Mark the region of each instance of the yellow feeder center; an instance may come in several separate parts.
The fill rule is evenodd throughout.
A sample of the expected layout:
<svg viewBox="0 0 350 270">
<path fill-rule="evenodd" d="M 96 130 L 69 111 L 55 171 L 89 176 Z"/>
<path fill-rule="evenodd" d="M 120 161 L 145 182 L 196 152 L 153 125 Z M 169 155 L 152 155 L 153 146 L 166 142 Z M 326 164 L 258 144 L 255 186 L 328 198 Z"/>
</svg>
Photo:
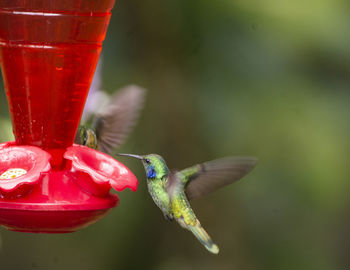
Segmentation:
<svg viewBox="0 0 350 270">
<path fill-rule="evenodd" d="M 7 170 L 0 175 L 0 179 L 13 179 L 21 176 L 26 174 L 27 172 L 27 171 L 21 168 L 12 168 Z"/>
</svg>

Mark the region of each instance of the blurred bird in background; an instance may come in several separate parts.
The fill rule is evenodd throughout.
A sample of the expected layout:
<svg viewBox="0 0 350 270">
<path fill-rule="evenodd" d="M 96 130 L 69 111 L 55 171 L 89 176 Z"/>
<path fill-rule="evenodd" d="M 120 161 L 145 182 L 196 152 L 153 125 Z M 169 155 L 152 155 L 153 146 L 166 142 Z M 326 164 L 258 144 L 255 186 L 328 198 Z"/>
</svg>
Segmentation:
<svg viewBox="0 0 350 270">
<path fill-rule="evenodd" d="M 136 85 L 129 85 L 117 91 L 110 98 L 107 93 L 101 90 L 101 73 L 102 65 L 100 61 L 97 67 L 83 114 L 81 124 L 76 135 L 75 143 L 87 146 L 91 148 L 96 149 L 107 154 L 112 154 L 114 149 L 123 143 L 131 130 L 135 125 L 145 100 L 146 90 Z"/>
<path fill-rule="evenodd" d="M 200 242 L 205 246 L 207 250 L 215 254 L 219 253 L 219 249 L 201 225 L 190 205 L 189 200 L 195 199 L 203 196 L 222 187 L 237 181 L 243 177 L 253 169 L 256 163 L 256 158 L 246 157 L 227 157 L 195 165 L 180 171 L 169 170 L 164 159 L 160 155 L 152 154 L 142 156 L 129 154 L 117 154 L 123 156 L 127 156 L 136 158 L 142 161 L 146 172 L 147 182 L 149 192 L 156 205 L 160 208 L 163 213 L 165 218 L 170 221 L 175 220 L 184 228 L 191 231 Z"/>
</svg>

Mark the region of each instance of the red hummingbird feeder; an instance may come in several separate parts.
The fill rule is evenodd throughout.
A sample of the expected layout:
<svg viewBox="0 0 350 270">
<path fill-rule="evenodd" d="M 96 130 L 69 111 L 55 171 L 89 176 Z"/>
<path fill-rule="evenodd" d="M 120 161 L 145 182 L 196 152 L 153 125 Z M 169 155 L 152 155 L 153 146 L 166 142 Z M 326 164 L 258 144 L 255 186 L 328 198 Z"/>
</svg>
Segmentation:
<svg viewBox="0 0 350 270">
<path fill-rule="evenodd" d="M 16 141 L 0 144 L 0 225 L 15 231 L 58 233 L 75 231 L 99 220 L 118 204 L 118 197 L 110 192 L 111 188 L 121 191 L 127 187 L 135 191 L 138 183 L 136 178 L 130 170 L 118 161 L 107 155 L 86 147 L 73 144 L 81 116 L 109 22 L 115 0 L 0 0 L 0 60 L 11 117 Z"/>
</svg>

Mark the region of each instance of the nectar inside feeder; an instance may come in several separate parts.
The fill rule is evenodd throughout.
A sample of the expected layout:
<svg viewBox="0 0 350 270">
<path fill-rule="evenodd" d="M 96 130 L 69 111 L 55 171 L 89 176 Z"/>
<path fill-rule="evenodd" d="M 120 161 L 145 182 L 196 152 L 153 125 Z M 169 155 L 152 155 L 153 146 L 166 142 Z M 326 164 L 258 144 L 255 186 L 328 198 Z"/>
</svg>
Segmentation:
<svg viewBox="0 0 350 270">
<path fill-rule="evenodd" d="M 12 230 L 30 232 L 47 232 L 54 233 L 75 231 L 97 221 L 117 205 L 119 200 L 117 195 L 110 193 L 111 187 L 120 192 L 127 187 L 135 191 L 138 183 L 136 178 L 130 170 L 118 161 L 107 155 L 86 147 L 73 144 L 85 102 L 106 33 L 114 0 L 105 0 L 93 1 L 89 0 L 73 1 L 52 0 L 48 1 L 22 0 L 0 1 L 0 62 L 16 141 L 0 144 L 0 225 Z"/>
</svg>

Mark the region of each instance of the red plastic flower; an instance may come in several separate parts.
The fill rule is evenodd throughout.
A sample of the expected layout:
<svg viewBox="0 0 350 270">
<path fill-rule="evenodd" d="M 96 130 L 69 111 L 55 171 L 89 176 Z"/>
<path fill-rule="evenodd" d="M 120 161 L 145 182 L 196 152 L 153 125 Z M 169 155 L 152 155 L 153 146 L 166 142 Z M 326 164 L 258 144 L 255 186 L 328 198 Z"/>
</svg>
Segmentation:
<svg viewBox="0 0 350 270">
<path fill-rule="evenodd" d="M 84 146 L 78 145 L 74 145 L 69 147 L 65 153 L 64 158 L 71 160 L 73 169 L 79 171 L 86 173 L 92 178 L 95 183 L 100 185 L 107 184 L 111 187 L 117 191 L 121 191 L 129 187 L 132 191 L 136 191 L 138 184 L 137 178 L 135 176 L 128 168 L 121 163 L 109 156 L 105 154 L 90 148 Z"/>
<path fill-rule="evenodd" d="M 41 173 L 49 171 L 51 167 L 49 161 L 51 157 L 48 153 L 34 146 L 16 146 L 11 143 L 0 144 L 0 192 L 10 193 L 23 185 L 35 185 L 40 179 Z"/>
</svg>

